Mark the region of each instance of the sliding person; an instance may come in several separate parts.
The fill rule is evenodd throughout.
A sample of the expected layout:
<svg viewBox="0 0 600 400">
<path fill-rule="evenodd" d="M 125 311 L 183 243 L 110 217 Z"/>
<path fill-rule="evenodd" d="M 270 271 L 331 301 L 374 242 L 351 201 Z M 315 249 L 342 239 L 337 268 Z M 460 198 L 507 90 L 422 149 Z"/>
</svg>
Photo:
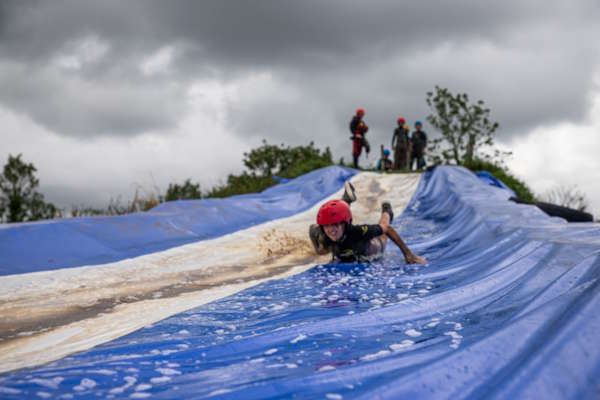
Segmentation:
<svg viewBox="0 0 600 400">
<path fill-rule="evenodd" d="M 401 250 L 408 264 L 426 264 L 426 259 L 413 253 L 406 245 L 396 231 L 390 224 L 393 219 L 393 212 L 390 203 L 386 202 L 382 203 L 382 213 L 378 224 L 368 225 L 353 225 L 351 212 L 349 204 L 356 200 L 354 189 L 350 182 L 346 182 L 344 195 L 342 200 L 330 200 L 321 206 L 317 215 L 317 223 L 310 226 L 309 235 L 315 249 L 318 254 L 332 253 L 334 259 L 343 262 L 369 262 L 382 257 L 389 237 Z"/>
</svg>

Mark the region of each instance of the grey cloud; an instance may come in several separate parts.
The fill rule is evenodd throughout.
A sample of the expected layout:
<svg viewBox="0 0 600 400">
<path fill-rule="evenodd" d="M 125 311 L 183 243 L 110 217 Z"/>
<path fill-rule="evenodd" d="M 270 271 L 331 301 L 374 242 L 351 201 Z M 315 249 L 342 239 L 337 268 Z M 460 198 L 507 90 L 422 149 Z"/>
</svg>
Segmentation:
<svg viewBox="0 0 600 400">
<path fill-rule="evenodd" d="M 59 133 L 71 136 L 90 137 L 96 135 L 133 135 L 160 128 L 173 126 L 185 109 L 185 99 L 179 96 L 179 90 L 163 85 L 146 85 L 128 81 L 101 80 L 91 81 L 65 77 L 53 70 L 37 70 L 31 74 L 29 69 L 18 66 L 8 66 L 0 64 L 0 86 L 4 87 L 0 95 L 0 100 L 9 107 L 18 111 L 26 109 L 33 120 Z"/>
<path fill-rule="evenodd" d="M 9 2 L 5 12 L 7 25 L 3 34 L 4 47 L 11 55 L 20 54 L 29 59 L 39 57 L 43 60 L 51 50 L 59 47 L 72 38 L 92 33 L 105 37 L 126 53 L 133 50 L 150 51 L 163 44 L 183 40 L 195 45 L 198 58 L 209 56 L 219 64 L 228 60 L 238 66 L 292 64 L 302 59 L 371 55 L 430 45 L 445 40 L 459 39 L 472 36 L 499 40 L 511 29 L 520 28 L 537 21 L 543 21 L 557 7 L 545 2 L 514 2 L 484 4 L 476 1 L 449 2 L 423 2 L 419 4 L 391 1 L 358 2 L 338 1 L 310 1 L 294 2 L 266 1 L 254 2 L 218 1 L 134 2 L 110 1 Z M 577 6 L 561 11 L 560 18 L 566 19 L 570 15 L 577 15 Z M 593 3 L 583 2 L 582 6 Z"/>
<path fill-rule="evenodd" d="M 489 3 L 474 1 L 413 3 L 390 1 L 313 1 L 293 2 L 271 1 L 84 2 L 78 1 L 44 2 L 5 2 L 0 15 L 3 22 L 0 52 L 3 58 L 31 66 L 27 83 L 4 77 L 9 89 L 0 99 L 6 106 L 27 113 L 40 123 L 62 134 L 131 134 L 172 126 L 185 111 L 183 101 L 186 84 L 196 79 L 217 79 L 234 82 L 252 73 L 270 72 L 279 84 L 268 97 L 247 93 L 230 101 L 228 121 L 240 137 L 263 136 L 276 140 L 322 139 L 335 146 L 336 137 L 328 131 L 335 129 L 345 131 L 348 117 L 358 104 L 367 107 L 373 138 L 383 141 L 390 134 L 397 114 L 423 119 L 428 111 L 424 102 L 425 92 L 437 84 L 484 99 L 504 128 L 499 134 L 509 137 L 544 122 L 583 118 L 592 78 L 598 64 L 598 50 L 593 38 L 598 36 L 599 5 L 593 0 L 568 4 L 544 1 Z M 110 44 L 110 52 L 104 61 L 87 67 L 74 76 L 48 78 L 48 63 L 57 52 L 85 35 L 96 35 Z M 143 78 L 136 67 L 142 59 L 162 47 L 174 44 L 181 48 L 170 76 L 162 80 Z M 60 106 L 46 100 L 63 87 L 68 89 Z M 447 47 L 455 51 L 436 59 L 437 52 Z"/>
</svg>

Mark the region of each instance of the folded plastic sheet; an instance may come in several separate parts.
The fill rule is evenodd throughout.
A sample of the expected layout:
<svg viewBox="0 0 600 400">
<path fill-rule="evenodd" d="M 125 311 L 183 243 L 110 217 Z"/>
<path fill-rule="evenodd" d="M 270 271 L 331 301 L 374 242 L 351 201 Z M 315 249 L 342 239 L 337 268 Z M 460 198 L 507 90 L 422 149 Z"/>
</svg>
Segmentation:
<svg viewBox="0 0 600 400">
<path fill-rule="evenodd" d="M 517 197 L 516 193 L 511 189 L 503 182 L 487 171 L 479 171 L 475 174 L 482 180 L 487 182 L 491 185 L 504 189 L 512 193 L 512 197 Z"/>
<path fill-rule="evenodd" d="M 340 189 L 345 181 L 355 174 L 354 170 L 335 166 L 317 170 L 296 179 L 282 183 L 257 194 L 240 195 L 222 199 L 206 199 L 190 201 L 176 201 L 164 203 L 147 212 L 111 217 L 89 217 L 0 226 L 0 275 L 8 275 L 70 267 L 107 263 L 154 252 L 189 243 L 219 236 L 271 220 L 285 217 L 309 208 L 317 202 Z"/>
<path fill-rule="evenodd" d="M 334 264 L 318 266 L 300 275 L 266 283 L 173 317 L 93 349 L 38 368 L 0 375 L 0 393 L 6 398 L 74 396 L 71 398 L 208 398 L 231 399 L 319 398 L 338 399 L 463 398 L 592 399 L 600 394 L 600 348 L 598 344 L 600 295 L 600 228 L 595 224 L 567 224 L 562 220 L 548 217 L 535 207 L 508 202 L 509 192 L 486 184 L 465 169 L 445 167 L 424 175 L 407 210 L 393 222 L 413 250 L 428 257 L 429 266 L 406 266 L 398 250 L 389 246 L 384 260 L 370 264 Z"/>
</svg>

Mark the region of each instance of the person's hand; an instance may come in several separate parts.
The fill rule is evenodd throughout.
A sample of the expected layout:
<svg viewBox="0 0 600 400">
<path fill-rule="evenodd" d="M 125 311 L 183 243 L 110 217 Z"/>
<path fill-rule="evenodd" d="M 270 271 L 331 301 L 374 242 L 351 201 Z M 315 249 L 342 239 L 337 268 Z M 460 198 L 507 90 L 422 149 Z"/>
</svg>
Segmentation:
<svg viewBox="0 0 600 400">
<path fill-rule="evenodd" d="M 410 254 L 407 258 L 406 260 L 408 264 L 423 264 L 423 265 L 427 264 L 427 260 L 424 257 L 413 254 Z"/>
</svg>

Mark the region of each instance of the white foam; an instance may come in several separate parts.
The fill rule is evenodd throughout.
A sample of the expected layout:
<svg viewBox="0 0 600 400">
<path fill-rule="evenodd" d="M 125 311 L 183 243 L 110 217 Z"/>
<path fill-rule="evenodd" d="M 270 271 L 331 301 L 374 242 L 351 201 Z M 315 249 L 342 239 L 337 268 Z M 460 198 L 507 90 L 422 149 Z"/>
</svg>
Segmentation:
<svg viewBox="0 0 600 400">
<path fill-rule="evenodd" d="M 330 365 L 326 365 L 324 366 L 323 366 L 316 371 L 321 372 L 331 371 L 337 369 L 334 366 Z"/>
<path fill-rule="evenodd" d="M 90 370 L 89 373 L 90 373 L 109 376 L 117 374 L 117 372 L 113 370 L 105 369 L 99 369 L 97 370 Z"/>
<path fill-rule="evenodd" d="M 307 336 L 303 334 L 300 334 L 295 338 L 290 341 L 291 344 L 294 344 L 307 338 Z"/>
<path fill-rule="evenodd" d="M 180 371 L 170 368 L 157 368 L 156 371 L 163 375 L 170 376 L 176 375 L 180 375 L 181 373 Z"/>
<path fill-rule="evenodd" d="M 120 394 L 132 386 L 138 381 L 135 377 L 127 376 L 124 379 L 126 383 L 125 385 L 111 389 L 109 392 L 111 394 Z"/>
<path fill-rule="evenodd" d="M 388 347 L 393 351 L 400 351 L 410 347 L 414 345 L 414 341 L 410 340 L 403 340 L 401 343 L 393 344 Z"/>
<path fill-rule="evenodd" d="M 209 397 L 230 393 L 233 391 L 230 389 L 223 388 L 225 389 L 220 389 L 213 391 L 208 394 Z"/>
<path fill-rule="evenodd" d="M 97 385 L 95 381 L 91 379 L 87 378 L 83 378 L 80 382 L 80 384 L 73 387 L 74 391 L 83 391 L 87 390 L 92 389 Z"/>
<path fill-rule="evenodd" d="M 33 383 L 50 389 L 57 389 L 59 385 L 64 379 L 65 378 L 60 377 L 56 377 L 52 379 L 35 378 L 30 380 L 29 379 L 29 383 Z"/>
<path fill-rule="evenodd" d="M 440 319 L 436 317 L 437 318 L 433 318 L 423 327 L 430 329 L 428 328 L 433 328 L 440 324 Z"/>
<path fill-rule="evenodd" d="M 449 336 L 453 339 L 451 341 L 450 347 L 456 349 L 458 348 L 462 340 L 463 336 L 454 331 L 448 331 L 450 332 L 445 332 L 444 335 Z"/>
<path fill-rule="evenodd" d="M 408 336 L 413 337 L 418 337 L 422 335 L 422 332 L 419 331 L 412 328 L 411 329 L 407 329 L 404 333 Z"/>
<path fill-rule="evenodd" d="M 154 377 L 150 379 L 150 382 L 156 384 L 167 382 L 171 380 L 171 378 L 167 376 L 162 376 L 160 377 Z"/>
<path fill-rule="evenodd" d="M 360 358 L 361 360 L 366 361 L 371 361 L 379 358 L 384 357 L 392 353 L 388 350 L 382 350 L 376 353 L 366 355 Z"/>
</svg>

